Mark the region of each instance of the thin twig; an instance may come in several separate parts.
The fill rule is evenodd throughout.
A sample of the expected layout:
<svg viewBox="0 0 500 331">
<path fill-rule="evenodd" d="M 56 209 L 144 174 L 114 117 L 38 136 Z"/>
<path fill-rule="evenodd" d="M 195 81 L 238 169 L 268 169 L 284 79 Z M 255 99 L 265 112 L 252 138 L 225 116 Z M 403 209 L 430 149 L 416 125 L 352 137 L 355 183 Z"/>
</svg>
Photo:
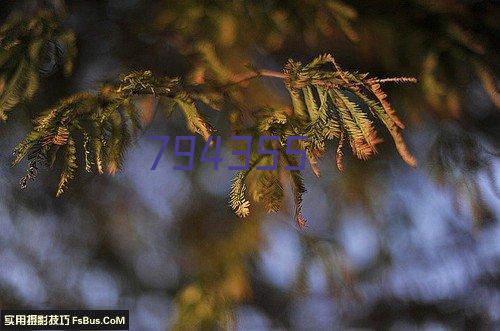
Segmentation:
<svg viewBox="0 0 500 331">
<path fill-rule="evenodd" d="M 281 79 L 285 79 L 286 75 L 281 72 L 270 70 L 264 69 L 262 70 L 239 74 L 235 76 L 231 82 L 218 87 L 221 89 L 225 89 L 233 86 L 238 85 L 256 78 L 263 77 L 268 77 Z M 385 83 L 392 82 L 401 83 L 405 82 L 412 83 L 417 83 L 417 79 L 413 77 L 391 77 L 382 79 L 374 78 L 368 79 L 366 83 Z M 315 85 L 326 86 L 339 85 L 337 84 L 332 84 L 328 82 L 317 81 L 312 83 Z M 342 86 L 348 87 L 359 86 L 365 84 L 363 81 L 358 83 L 351 83 L 345 84 Z"/>
<path fill-rule="evenodd" d="M 229 83 L 221 86 L 219 88 L 223 89 L 236 85 L 238 85 L 247 81 L 260 77 L 270 77 L 283 79 L 286 77 L 285 74 L 277 71 L 275 71 L 263 69 L 263 70 L 240 74 L 236 75 L 233 80 Z"/>
</svg>

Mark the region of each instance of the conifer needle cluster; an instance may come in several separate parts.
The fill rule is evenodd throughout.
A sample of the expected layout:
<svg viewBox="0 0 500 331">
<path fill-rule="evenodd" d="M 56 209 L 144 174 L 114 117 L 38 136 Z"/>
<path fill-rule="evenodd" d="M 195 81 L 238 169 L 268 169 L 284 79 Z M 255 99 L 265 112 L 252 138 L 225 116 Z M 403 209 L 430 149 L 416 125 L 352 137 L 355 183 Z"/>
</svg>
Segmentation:
<svg viewBox="0 0 500 331">
<path fill-rule="evenodd" d="M 389 132 L 402 159 L 411 166 L 417 165 L 415 159 L 409 151 L 400 132 L 404 127 L 380 85 L 387 82 L 415 82 L 414 78 L 401 77 L 380 79 L 342 69 L 331 54 L 323 54 L 306 64 L 290 59 L 281 72 L 265 70 L 251 72 L 242 80 L 234 80 L 223 86 L 213 86 L 203 82 L 196 85 L 183 84 L 179 77 L 157 77 L 150 71 L 135 71 L 121 76 L 117 82 L 103 85 L 98 92 L 81 92 L 65 98 L 34 120 L 34 128 L 15 149 L 14 165 L 27 157 L 29 164 L 28 172 L 20 181 L 24 188 L 29 180 L 35 179 L 40 163 L 52 169 L 57 162 L 62 165 L 56 196 L 61 195 L 80 166 L 89 172 L 114 174 L 122 168 L 126 150 L 141 130 L 140 111 L 134 101 L 137 96 L 146 95 L 170 100 L 170 105 L 183 113 L 188 129 L 208 140 L 213 131 L 212 127 L 198 109 L 200 103 L 212 109 L 231 106 L 230 101 L 225 104 L 228 88 L 243 88 L 240 83 L 254 78 L 269 77 L 281 79 L 289 93 L 291 106 L 287 109 L 276 109 L 263 105 L 255 114 L 252 127 L 234 127 L 238 131 L 246 131 L 253 136 L 273 135 L 280 137 L 279 141 L 268 141 L 267 148 L 279 150 L 279 165 L 276 170 L 254 171 L 256 167 L 273 163 L 272 155 L 260 155 L 252 145 L 250 168 L 236 173 L 230 192 L 230 206 L 238 216 L 245 217 L 249 214 L 250 200 L 261 201 L 269 212 L 278 211 L 282 204 L 285 186 L 291 187 L 295 203 L 295 220 L 300 227 L 304 227 L 306 222 L 301 210 L 302 196 L 306 190 L 300 170 L 285 170 L 297 165 L 300 160 L 286 152 L 286 142 L 289 136 L 305 136 L 307 140 L 297 141 L 297 148 L 305 150 L 310 167 L 316 176 L 321 176 L 318 161 L 326 152 L 327 141 L 335 140 L 337 144 L 334 152 L 338 169 L 343 170 L 343 157 L 348 146 L 357 158 L 366 160 L 377 154 L 377 147 L 382 141 L 373 121 L 380 121 Z M 53 66 L 62 65 L 66 73 L 70 73 L 75 53 L 73 34 L 59 29 L 55 18 L 43 11 L 26 22 L 14 15 L 2 28 L 0 34 L 0 49 L 1 83 L 0 112 L 1 116 L 20 102 L 27 102 L 36 93 L 39 75 L 45 71 L 42 58 L 51 58 Z"/>
</svg>

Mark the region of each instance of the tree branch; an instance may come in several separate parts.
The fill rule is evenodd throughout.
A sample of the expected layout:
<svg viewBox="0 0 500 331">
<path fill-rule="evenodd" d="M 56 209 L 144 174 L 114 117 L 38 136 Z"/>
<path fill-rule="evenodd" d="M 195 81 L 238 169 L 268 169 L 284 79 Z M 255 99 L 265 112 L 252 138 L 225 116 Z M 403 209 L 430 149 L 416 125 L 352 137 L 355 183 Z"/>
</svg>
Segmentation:
<svg viewBox="0 0 500 331">
<path fill-rule="evenodd" d="M 281 79 L 285 79 L 287 77 L 284 73 L 272 70 L 262 69 L 263 70 L 254 71 L 235 75 L 231 82 L 218 87 L 221 89 L 226 89 L 233 86 L 238 85 L 256 78 L 264 77 L 268 77 Z M 368 79 L 367 83 L 386 83 L 391 82 L 402 83 L 404 82 L 417 83 L 417 79 L 413 77 L 390 77 L 381 79 L 375 78 Z M 342 84 L 346 87 L 360 86 L 366 83 L 349 83 L 351 84 Z M 314 82 L 314 85 L 325 86 L 331 86 L 331 84 L 323 82 Z"/>
</svg>

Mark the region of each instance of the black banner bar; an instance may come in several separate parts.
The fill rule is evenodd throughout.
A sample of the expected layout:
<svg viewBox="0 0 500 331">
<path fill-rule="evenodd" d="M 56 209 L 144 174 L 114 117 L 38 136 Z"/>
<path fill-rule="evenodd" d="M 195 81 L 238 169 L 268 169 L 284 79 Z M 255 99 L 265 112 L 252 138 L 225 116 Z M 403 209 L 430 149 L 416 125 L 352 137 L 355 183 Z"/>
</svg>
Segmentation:
<svg viewBox="0 0 500 331">
<path fill-rule="evenodd" d="M 129 310 L 0 310 L 0 330 L 129 330 Z"/>
</svg>

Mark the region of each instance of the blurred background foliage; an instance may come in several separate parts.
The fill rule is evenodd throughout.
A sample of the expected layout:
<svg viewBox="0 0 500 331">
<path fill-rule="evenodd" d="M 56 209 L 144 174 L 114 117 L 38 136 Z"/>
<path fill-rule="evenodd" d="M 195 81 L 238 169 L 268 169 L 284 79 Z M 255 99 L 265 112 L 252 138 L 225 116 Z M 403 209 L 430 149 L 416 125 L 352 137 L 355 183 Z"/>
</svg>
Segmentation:
<svg viewBox="0 0 500 331">
<path fill-rule="evenodd" d="M 66 30 L 74 32 L 77 52 L 72 75 L 66 77 L 55 46 L 43 62 L 38 93 L 20 95 L 31 102 L 14 103 L 7 122 L 0 125 L 2 160 L 0 167 L 0 308 L 130 308 L 132 330 L 237 328 L 243 330 L 276 329 L 326 330 L 347 327 L 408 329 L 493 328 L 500 326 L 499 172 L 498 147 L 500 129 L 498 83 L 499 6 L 493 1 L 390 1 L 265 0 L 251 1 L 182 1 L 112 0 L 95 2 L 24 1 L 0 3 L 0 19 L 2 24 L 14 10 L 35 14 L 41 6 L 62 17 L 61 34 L 55 33 L 54 46 Z M 53 193 L 54 174 L 42 172 L 28 190 L 20 190 L 18 179 L 23 176 L 23 168 L 10 168 L 12 148 L 31 128 L 31 119 L 63 97 L 82 91 L 97 91 L 101 85 L 130 70 L 151 70 L 160 75 L 187 77 L 193 83 L 210 82 L 221 85 L 250 68 L 281 70 L 288 57 L 307 62 L 325 51 L 333 53 L 346 70 L 368 72 L 377 77 L 414 75 L 420 83 L 412 87 L 388 87 L 393 104 L 408 125 L 404 135 L 420 164 L 417 169 L 410 168 L 401 161 L 386 135 L 378 157 L 363 163 L 346 154 L 346 172 L 338 174 L 333 153 L 322 158 L 322 179 L 307 174 L 303 212 L 309 221 L 308 229 L 300 231 L 293 226 L 292 198 L 286 199 L 288 207 L 269 215 L 256 204 L 249 219 L 237 219 L 230 210 L 226 197 L 233 172 L 196 164 L 194 172 L 172 171 L 173 159 L 166 155 L 155 172 L 149 170 L 159 146 L 139 137 L 127 155 L 123 171 L 113 177 L 80 174 L 66 194 L 56 199 Z M 257 105 L 289 107 L 286 90 L 279 81 L 264 79 L 248 82 L 245 89 L 228 90 L 235 105 L 206 115 L 228 137 L 228 119 L 247 121 Z M 168 120 L 155 114 L 166 108 L 147 96 L 137 100 L 146 134 L 185 135 L 184 121 L 174 113 Z M 230 159 L 230 146 L 225 145 L 223 158 Z"/>
</svg>

